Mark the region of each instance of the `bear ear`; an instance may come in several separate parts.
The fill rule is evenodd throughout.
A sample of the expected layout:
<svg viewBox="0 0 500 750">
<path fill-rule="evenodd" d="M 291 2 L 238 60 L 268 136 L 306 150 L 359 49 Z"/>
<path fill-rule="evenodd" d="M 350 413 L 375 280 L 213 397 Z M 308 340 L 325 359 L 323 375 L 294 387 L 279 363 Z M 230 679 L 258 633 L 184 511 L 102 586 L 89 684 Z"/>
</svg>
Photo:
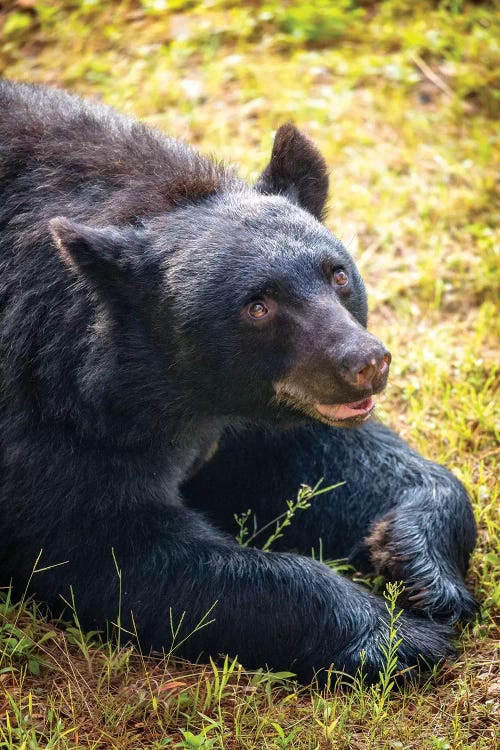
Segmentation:
<svg viewBox="0 0 500 750">
<path fill-rule="evenodd" d="M 322 155 L 313 143 L 291 123 L 287 123 L 279 128 L 275 137 L 270 162 L 263 172 L 256 184 L 256 189 L 265 194 L 281 194 L 311 213 L 319 220 L 323 220 L 328 191 L 329 182 L 327 165 Z"/>
<path fill-rule="evenodd" d="M 134 266 L 130 251 L 135 239 L 134 230 L 122 230 L 110 228 L 98 229 L 74 222 L 64 217 L 56 217 L 49 221 L 50 231 L 54 242 L 64 262 L 92 285 L 96 291 L 101 292 L 105 297 L 116 296 L 125 297 L 134 285 Z"/>
</svg>

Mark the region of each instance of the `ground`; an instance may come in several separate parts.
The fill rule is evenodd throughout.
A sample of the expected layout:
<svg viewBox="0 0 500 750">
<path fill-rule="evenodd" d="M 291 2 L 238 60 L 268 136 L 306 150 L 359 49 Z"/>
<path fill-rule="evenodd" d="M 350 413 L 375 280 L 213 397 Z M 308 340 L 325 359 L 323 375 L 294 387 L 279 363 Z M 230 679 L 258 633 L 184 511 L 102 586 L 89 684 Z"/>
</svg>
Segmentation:
<svg viewBox="0 0 500 750">
<path fill-rule="evenodd" d="M 274 129 L 291 119 L 318 143 L 333 171 L 328 225 L 350 247 L 366 280 L 371 304 L 371 328 L 394 352 L 390 384 L 377 409 L 384 419 L 425 455 L 453 467 L 470 492 L 479 527 L 479 543 L 471 564 L 470 585 L 483 606 L 479 620 L 461 633 L 458 660 L 440 670 L 427 685 L 388 692 L 384 687 L 325 692 L 298 688 L 283 675 L 246 674 L 236 662 L 207 667 L 178 664 L 173 657 L 151 660 L 128 648 L 101 644 L 95 635 L 56 627 L 31 604 L 13 605 L 5 592 L 0 603 L 0 750 L 109 748 L 151 750 L 164 747 L 201 748 L 393 749 L 486 750 L 500 746 L 496 729 L 500 707 L 499 626 L 500 580 L 498 469 L 498 362 L 500 259 L 496 229 L 498 156 L 498 23 L 493 3 L 388 1 L 234 2 L 227 0 L 143 0 L 101 3 L 96 0 L 7 0 L 0 7 L 0 73 L 14 79 L 55 84 L 98 98 L 229 161 L 239 163 L 243 175 L 254 179 L 267 161 Z"/>
</svg>

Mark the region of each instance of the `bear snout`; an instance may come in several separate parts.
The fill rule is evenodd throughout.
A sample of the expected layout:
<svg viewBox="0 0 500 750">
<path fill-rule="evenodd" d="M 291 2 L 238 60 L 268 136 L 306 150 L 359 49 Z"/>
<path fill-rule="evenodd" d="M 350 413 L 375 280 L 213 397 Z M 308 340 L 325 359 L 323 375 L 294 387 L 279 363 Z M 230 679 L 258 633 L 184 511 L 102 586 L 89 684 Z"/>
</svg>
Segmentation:
<svg viewBox="0 0 500 750">
<path fill-rule="evenodd" d="M 354 387 L 364 391 L 371 389 L 373 393 L 378 391 L 385 387 L 389 373 L 389 369 L 392 358 L 390 352 L 382 345 L 380 345 L 368 351 L 361 350 L 353 350 L 344 356 L 340 369 L 340 373 L 344 381 Z"/>
</svg>

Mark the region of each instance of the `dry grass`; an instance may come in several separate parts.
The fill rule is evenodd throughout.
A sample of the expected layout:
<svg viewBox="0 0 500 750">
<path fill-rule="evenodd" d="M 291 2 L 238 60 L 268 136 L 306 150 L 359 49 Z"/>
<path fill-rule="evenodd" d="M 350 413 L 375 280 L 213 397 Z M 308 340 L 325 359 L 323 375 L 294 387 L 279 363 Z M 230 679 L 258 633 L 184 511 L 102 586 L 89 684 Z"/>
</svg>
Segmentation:
<svg viewBox="0 0 500 750">
<path fill-rule="evenodd" d="M 18 0 L 1 6 L 0 71 L 9 77 L 58 84 L 97 97 L 242 166 L 242 173 L 253 179 L 267 160 L 273 128 L 291 118 L 317 141 L 332 166 L 330 225 L 356 255 L 372 299 L 371 327 L 395 353 L 391 384 L 380 405 L 384 418 L 424 454 L 451 465 L 470 491 L 481 535 L 471 568 L 470 583 L 483 605 L 481 619 L 462 634 L 460 659 L 439 672 L 427 686 L 406 688 L 381 705 L 379 693 L 366 689 L 319 694 L 313 689 L 300 689 L 276 675 L 246 674 L 238 664 L 195 666 L 143 658 L 131 649 L 117 649 L 73 630 L 63 631 L 46 623 L 33 606 L 0 607 L 0 749 L 79 748 L 285 748 L 487 750 L 500 746 L 497 730 L 500 707 L 500 674 L 498 656 L 500 585 L 499 574 L 498 411 L 499 263 L 496 176 L 498 172 L 498 100 L 494 91 L 499 37 L 493 6 L 460 2 L 316 2 L 313 9 L 304 3 L 156 0 L 121 2 Z"/>
</svg>

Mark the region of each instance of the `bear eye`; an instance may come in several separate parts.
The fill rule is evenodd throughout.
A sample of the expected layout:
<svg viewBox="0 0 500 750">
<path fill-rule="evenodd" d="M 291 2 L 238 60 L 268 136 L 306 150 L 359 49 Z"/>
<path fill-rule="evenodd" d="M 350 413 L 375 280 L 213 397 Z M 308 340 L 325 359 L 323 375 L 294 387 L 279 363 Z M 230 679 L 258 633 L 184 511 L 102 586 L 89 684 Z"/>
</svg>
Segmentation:
<svg viewBox="0 0 500 750">
<path fill-rule="evenodd" d="M 249 305 L 248 310 L 249 316 L 256 320 L 264 318 L 269 312 L 269 307 L 262 301 L 256 301 Z"/>
<path fill-rule="evenodd" d="M 332 276 L 334 283 L 338 286 L 345 287 L 348 283 L 349 279 L 348 275 L 344 269 L 340 268 L 334 270 Z"/>
</svg>

